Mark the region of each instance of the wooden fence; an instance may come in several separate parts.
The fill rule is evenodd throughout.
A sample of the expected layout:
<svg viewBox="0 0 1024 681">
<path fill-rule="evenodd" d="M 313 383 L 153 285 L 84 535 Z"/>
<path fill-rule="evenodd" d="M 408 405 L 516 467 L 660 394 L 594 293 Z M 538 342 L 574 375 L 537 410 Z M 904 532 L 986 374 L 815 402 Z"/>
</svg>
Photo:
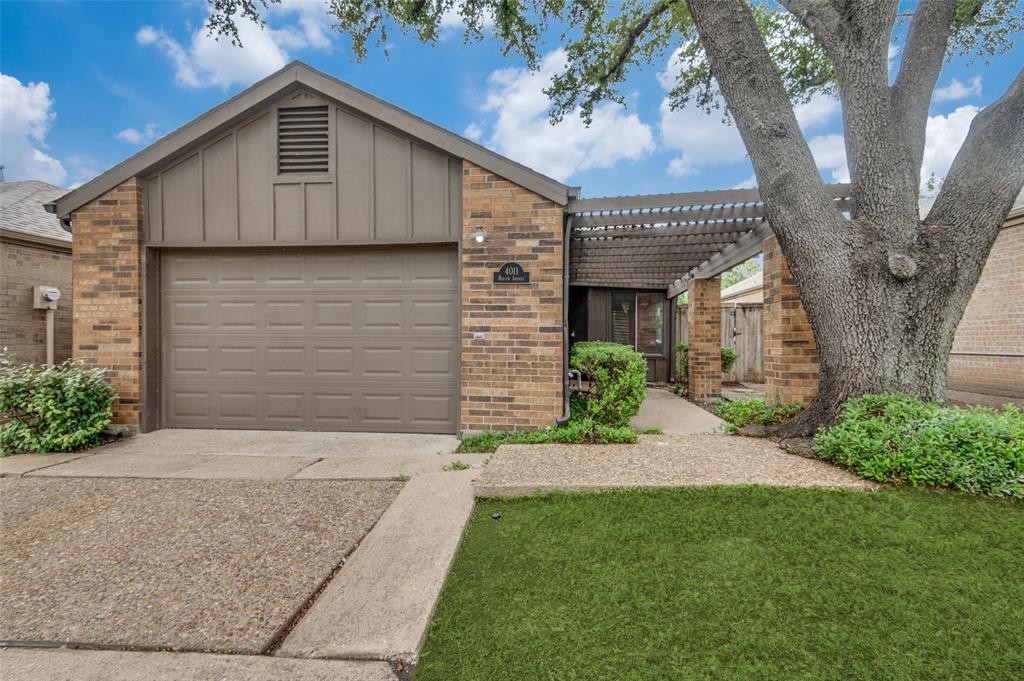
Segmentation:
<svg viewBox="0 0 1024 681">
<path fill-rule="evenodd" d="M 723 375 L 723 380 L 729 382 L 742 381 L 760 383 L 764 381 L 762 356 L 763 322 L 763 307 L 761 303 L 733 304 L 722 305 L 721 332 L 721 343 L 723 347 L 731 347 L 737 354 L 737 360 L 732 372 Z M 675 336 L 676 342 L 686 342 L 686 304 L 677 307 Z"/>
</svg>

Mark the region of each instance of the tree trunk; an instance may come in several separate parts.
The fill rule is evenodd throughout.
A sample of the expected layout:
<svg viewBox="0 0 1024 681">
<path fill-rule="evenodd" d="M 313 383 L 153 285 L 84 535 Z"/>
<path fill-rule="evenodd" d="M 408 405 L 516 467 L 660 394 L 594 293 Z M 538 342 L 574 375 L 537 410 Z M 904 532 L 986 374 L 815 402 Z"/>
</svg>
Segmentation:
<svg viewBox="0 0 1024 681">
<path fill-rule="evenodd" d="M 931 401 L 945 400 L 948 358 L 957 327 L 994 240 L 975 249 L 957 249 L 945 233 L 949 229 L 925 225 L 921 232 L 931 237 L 910 257 L 891 258 L 878 229 L 865 220 L 853 220 L 848 240 L 821 245 L 818 256 L 809 264 L 805 259 L 788 260 L 815 336 L 821 369 L 818 395 L 799 416 L 776 428 L 774 434 L 790 437 L 812 435 L 819 427 L 833 424 L 845 400 L 868 393 L 903 393 Z"/>
</svg>

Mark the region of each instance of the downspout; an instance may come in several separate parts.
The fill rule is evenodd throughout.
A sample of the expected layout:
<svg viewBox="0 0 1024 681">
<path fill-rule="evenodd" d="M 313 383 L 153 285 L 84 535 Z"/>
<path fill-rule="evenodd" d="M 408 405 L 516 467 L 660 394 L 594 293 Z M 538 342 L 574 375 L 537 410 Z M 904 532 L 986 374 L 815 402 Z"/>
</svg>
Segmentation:
<svg viewBox="0 0 1024 681">
<path fill-rule="evenodd" d="M 571 417 L 570 397 L 571 393 L 570 384 L 571 372 L 568 367 L 570 342 L 569 321 L 569 268 L 571 236 L 573 213 L 567 212 L 565 217 L 564 226 L 563 253 L 563 360 L 564 364 L 563 379 L 563 416 L 556 421 L 556 426 L 563 426 L 567 424 Z M 568 200 L 578 198 L 581 188 L 575 187 L 568 191 Z"/>
</svg>

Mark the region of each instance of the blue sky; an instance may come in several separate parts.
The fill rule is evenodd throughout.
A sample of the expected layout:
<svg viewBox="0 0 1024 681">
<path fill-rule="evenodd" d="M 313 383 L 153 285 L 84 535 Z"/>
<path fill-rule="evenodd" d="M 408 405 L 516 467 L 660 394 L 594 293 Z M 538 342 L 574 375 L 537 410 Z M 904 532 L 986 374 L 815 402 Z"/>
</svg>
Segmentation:
<svg viewBox="0 0 1024 681">
<path fill-rule="evenodd" d="M 633 72 L 627 85 L 627 107 L 601 105 L 589 130 L 572 118 L 553 128 L 547 124 L 543 87 L 565 59 L 554 41 L 546 45 L 543 72 L 530 75 L 518 57 L 502 57 L 497 43 L 489 41 L 465 45 L 458 27 L 448 27 L 437 46 L 425 46 L 398 33 L 391 36 L 389 60 L 377 49 L 362 63 L 354 62 L 346 38 L 332 31 L 323 0 L 289 1 L 269 14 L 265 31 L 243 23 L 243 49 L 206 38 L 202 26 L 208 14 L 206 2 L 0 2 L 0 103 L 2 107 L 0 155 L 8 180 L 41 179 L 66 186 L 81 184 L 291 60 L 296 58 L 568 183 L 582 186 L 586 196 L 727 188 L 752 184 L 752 169 L 734 129 L 694 110 L 669 111 L 663 99 L 673 73 L 669 55 L 660 63 Z M 932 108 L 924 174 L 944 175 L 977 110 L 1001 95 L 1023 62 L 1020 47 L 987 65 L 955 62 L 945 67 Z M 825 179 L 846 180 L 838 101 L 820 97 L 797 112 Z M 898 43 L 893 52 L 893 68 L 899 67 Z"/>
</svg>

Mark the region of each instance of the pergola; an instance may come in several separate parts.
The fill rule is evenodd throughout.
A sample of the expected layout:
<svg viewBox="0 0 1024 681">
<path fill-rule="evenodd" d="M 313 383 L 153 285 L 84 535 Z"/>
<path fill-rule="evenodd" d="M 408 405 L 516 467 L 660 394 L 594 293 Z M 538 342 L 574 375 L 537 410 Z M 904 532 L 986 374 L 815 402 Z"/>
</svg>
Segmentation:
<svg viewBox="0 0 1024 681">
<path fill-rule="evenodd" d="M 569 278 L 570 286 L 619 289 L 662 289 L 670 300 L 689 290 L 687 310 L 688 380 L 690 398 L 711 401 L 721 394 L 721 308 L 719 275 L 758 254 L 764 253 L 764 327 L 762 345 L 767 397 L 772 402 L 807 402 L 816 394 L 819 368 L 815 341 L 795 285 L 767 219 L 766 208 L 756 188 L 703 192 L 574 199 L 566 206 L 570 225 Z M 828 185 L 827 189 L 840 213 L 850 213 L 853 207 L 849 184 Z"/>
<path fill-rule="evenodd" d="M 761 252 L 763 243 L 772 233 L 757 188 L 698 192 L 610 197 L 571 200 L 567 208 L 571 220 L 570 285 L 625 288 L 665 289 L 670 299 L 687 290 L 693 280 L 714 277 Z M 839 211 L 848 212 L 852 204 L 849 184 L 828 185 Z"/>
</svg>

